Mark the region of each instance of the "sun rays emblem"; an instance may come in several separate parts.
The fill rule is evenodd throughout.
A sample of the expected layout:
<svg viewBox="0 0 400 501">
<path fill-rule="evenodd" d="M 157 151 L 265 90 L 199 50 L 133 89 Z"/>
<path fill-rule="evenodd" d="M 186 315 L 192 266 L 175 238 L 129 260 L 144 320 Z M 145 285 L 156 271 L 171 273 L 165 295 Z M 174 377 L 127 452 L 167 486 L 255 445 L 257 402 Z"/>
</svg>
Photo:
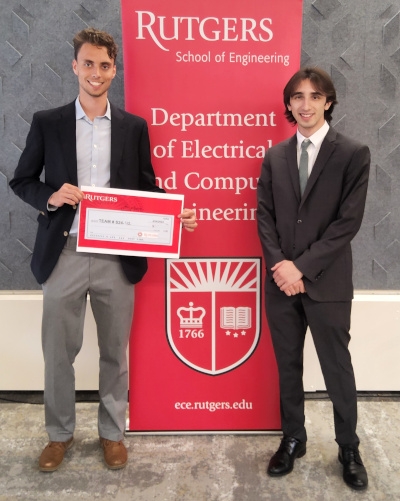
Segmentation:
<svg viewBox="0 0 400 501">
<path fill-rule="evenodd" d="M 205 374 L 218 375 L 234 369 L 245 362 L 255 350 L 260 336 L 260 272 L 261 258 L 184 258 L 166 260 L 166 279 L 167 301 L 166 316 L 168 341 L 173 351 L 180 360 L 188 366 Z"/>
</svg>

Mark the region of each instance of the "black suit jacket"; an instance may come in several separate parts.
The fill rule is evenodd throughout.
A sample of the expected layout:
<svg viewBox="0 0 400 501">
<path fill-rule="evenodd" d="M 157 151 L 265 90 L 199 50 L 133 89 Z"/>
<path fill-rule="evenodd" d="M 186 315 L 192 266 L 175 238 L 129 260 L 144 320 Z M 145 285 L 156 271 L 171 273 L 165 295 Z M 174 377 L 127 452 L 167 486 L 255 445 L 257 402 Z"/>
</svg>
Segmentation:
<svg viewBox="0 0 400 501">
<path fill-rule="evenodd" d="M 322 144 L 302 198 L 300 192 L 296 145 L 297 141 L 296 135 L 268 150 L 264 159 L 257 190 L 258 196 L 257 216 L 259 233 L 267 268 L 266 293 L 283 294 L 273 281 L 271 269 L 276 263 L 284 259 L 291 260 L 302 273 L 307 293 L 315 301 L 344 301 L 351 300 L 353 296 L 351 241 L 359 229 L 362 221 L 366 198 L 370 160 L 369 148 L 347 137 L 330 128 Z"/>
<path fill-rule="evenodd" d="M 48 198 L 65 183 L 77 186 L 76 124 L 75 101 L 65 106 L 35 113 L 27 139 L 26 146 L 22 153 L 13 178 L 9 185 L 20 198 L 38 210 L 38 230 L 31 263 L 33 274 L 39 283 L 45 282 L 50 275 L 66 242 L 77 208 L 66 204 L 52 212 L 47 210 Z M 111 105 L 111 142 L 110 187 L 150 191 L 164 191 L 156 186 L 154 173 L 151 161 L 150 148 L 147 125 L 145 120 Z M 120 256 L 122 266 L 126 276 L 130 282 L 135 283 L 141 279 L 147 270 L 147 259 L 142 257 Z M 44 177 L 41 176 L 44 168 Z"/>
</svg>

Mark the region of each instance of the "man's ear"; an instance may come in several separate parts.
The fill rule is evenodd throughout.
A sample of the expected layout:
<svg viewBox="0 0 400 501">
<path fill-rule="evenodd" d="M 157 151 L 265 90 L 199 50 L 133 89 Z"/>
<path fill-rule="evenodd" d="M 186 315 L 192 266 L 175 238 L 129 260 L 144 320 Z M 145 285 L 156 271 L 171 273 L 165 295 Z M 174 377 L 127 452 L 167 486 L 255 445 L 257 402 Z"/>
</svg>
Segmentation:
<svg viewBox="0 0 400 501">
<path fill-rule="evenodd" d="M 72 62 L 72 67 L 73 71 L 75 74 L 75 75 L 79 74 L 77 72 L 77 61 L 74 59 Z"/>
</svg>

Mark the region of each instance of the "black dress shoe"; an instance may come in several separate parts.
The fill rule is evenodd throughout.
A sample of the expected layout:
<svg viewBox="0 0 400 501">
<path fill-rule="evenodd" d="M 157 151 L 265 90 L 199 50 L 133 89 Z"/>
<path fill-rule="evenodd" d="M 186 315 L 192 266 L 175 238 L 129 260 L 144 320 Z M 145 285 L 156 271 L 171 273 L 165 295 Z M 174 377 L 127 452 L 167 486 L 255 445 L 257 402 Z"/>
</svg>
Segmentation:
<svg viewBox="0 0 400 501">
<path fill-rule="evenodd" d="M 292 437 L 283 437 L 278 451 L 274 454 L 270 460 L 267 470 L 268 475 L 275 477 L 286 475 L 292 471 L 295 459 L 303 457 L 306 453 L 306 442 L 302 442 Z"/>
<path fill-rule="evenodd" d="M 338 458 L 343 467 L 343 479 L 348 486 L 356 490 L 363 490 L 367 488 L 368 484 L 368 478 L 366 470 L 362 462 L 357 446 L 340 446 Z"/>
</svg>

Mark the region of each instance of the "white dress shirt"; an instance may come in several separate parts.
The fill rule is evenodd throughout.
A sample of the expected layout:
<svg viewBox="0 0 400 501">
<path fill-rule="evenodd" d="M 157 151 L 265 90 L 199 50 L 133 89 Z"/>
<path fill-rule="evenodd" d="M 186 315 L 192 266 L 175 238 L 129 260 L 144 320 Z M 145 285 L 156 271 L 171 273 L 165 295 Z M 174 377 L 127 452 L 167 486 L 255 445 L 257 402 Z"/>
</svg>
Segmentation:
<svg viewBox="0 0 400 501">
<path fill-rule="evenodd" d="M 321 128 L 308 138 L 304 137 L 297 129 L 297 161 L 299 166 L 301 150 L 301 145 L 304 139 L 309 139 L 311 142 L 307 149 L 308 155 L 308 176 L 310 176 L 311 172 L 320 149 L 322 143 L 325 137 L 329 130 L 329 124 L 325 121 Z"/>
</svg>

